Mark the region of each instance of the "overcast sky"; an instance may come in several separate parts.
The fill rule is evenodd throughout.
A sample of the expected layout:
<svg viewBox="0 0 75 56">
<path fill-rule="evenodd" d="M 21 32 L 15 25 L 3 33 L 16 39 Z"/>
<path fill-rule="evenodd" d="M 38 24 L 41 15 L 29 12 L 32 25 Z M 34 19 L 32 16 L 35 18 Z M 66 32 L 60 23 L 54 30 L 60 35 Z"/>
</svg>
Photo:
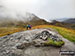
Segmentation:
<svg viewBox="0 0 75 56">
<path fill-rule="evenodd" d="M 51 19 L 55 18 L 53 19 L 58 18 L 74 18 L 75 16 L 75 0 L 0 0 L 0 16 L 4 16 L 3 17 L 11 15 L 10 16 L 12 15 L 12 17 L 16 17 L 16 14 L 24 15 L 26 11 L 27 12 L 33 13 L 41 18 L 43 18 L 47 20 Z"/>
</svg>

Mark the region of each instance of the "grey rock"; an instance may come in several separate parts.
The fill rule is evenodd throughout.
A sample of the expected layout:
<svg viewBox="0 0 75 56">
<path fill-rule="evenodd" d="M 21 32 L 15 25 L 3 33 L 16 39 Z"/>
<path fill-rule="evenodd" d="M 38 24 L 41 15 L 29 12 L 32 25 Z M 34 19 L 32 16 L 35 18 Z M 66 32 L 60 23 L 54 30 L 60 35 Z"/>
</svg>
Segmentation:
<svg viewBox="0 0 75 56">
<path fill-rule="evenodd" d="M 43 43 L 46 42 L 41 39 L 35 39 L 34 41 L 33 39 L 34 46 L 37 47 L 43 46 Z"/>
<path fill-rule="evenodd" d="M 33 29 L 35 30 L 31 30 L 20 32 L 19 32 L 9 35 L 5 38 L 4 37 L 0 37 L 0 56 L 61 56 L 58 54 L 60 49 L 59 48 L 51 47 L 38 47 L 43 45 L 42 43 L 43 43 L 47 40 L 43 38 L 45 37 L 42 38 L 42 35 L 44 34 L 40 34 L 44 31 L 47 31 L 51 34 L 45 34 L 45 36 L 48 36 L 46 37 L 56 39 L 55 42 L 57 40 L 58 42 L 60 37 L 61 38 L 66 42 L 66 45 L 63 47 L 62 48 L 66 50 L 75 50 L 74 47 L 75 49 L 75 45 L 74 45 L 70 42 L 69 41 L 64 39 L 58 34 L 54 31 L 52 29 L 52 32 L 50 28 L 50 30 L 48 29 Z M 52 37 L 55 35 L 56 36 L 57 34 L 58 37 Z M 35 47 L 36 45 L 37 47 Z"/>
<path fill-rule="evenodd" d="M 19 49 L 24 49 L 28 48 L 31 44 L 32 43 L 23 43 L 21 44 L 16 46 L 18 50 Z"/>
</svg>

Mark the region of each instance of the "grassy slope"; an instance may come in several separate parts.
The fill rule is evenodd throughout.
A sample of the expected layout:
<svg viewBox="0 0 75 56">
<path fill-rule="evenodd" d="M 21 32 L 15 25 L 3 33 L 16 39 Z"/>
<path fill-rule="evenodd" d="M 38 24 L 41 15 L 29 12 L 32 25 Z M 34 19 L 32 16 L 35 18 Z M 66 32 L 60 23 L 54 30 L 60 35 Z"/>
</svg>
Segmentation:
<svg viewBox="0 0 75 56">
<path fill-rule="evenodd" d="M 20 28 L 10 27 L 0 27 L 0 37 L 6 35 L 11 34 L 17 32 L 26 30 L 24 28 Z"/>
<path fill-rule="evenodd" d="M 64 27 L 59 27 L 51 25 L 41 25 L 33 27 L 33 29 L 40 28 L 52 28 L 57 30 L 59 34 L 60 34 L 65 38 L 73 42 L 75 42 L 75 30 L 71 29 L 63 28 Z M 10 27 L 8 28 L 0 28 L 0 36 L 5 36 L 3 35 L 11 34 L 16 32 L 23 31 L 26 29 L 24 28 L 20 28 Z"/>
<path fill-rule="evenodd" d="M 65 38 L 71 41 L 71 42 L 75 42 L 75 30 L 71 29 L 69 29 L 61 27 L 50 25 L 39 25 L 41 26 L 37 26 L 33 28 L 52 28 L 58 31 L 58 33 L 64 37 Z"/>
</svg>

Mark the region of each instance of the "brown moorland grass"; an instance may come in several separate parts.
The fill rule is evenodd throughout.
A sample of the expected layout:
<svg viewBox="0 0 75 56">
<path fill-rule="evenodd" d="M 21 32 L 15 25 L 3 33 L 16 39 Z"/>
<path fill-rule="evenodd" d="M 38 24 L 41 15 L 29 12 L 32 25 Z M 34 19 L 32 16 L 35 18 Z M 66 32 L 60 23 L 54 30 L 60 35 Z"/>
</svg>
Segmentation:
<svg viewBox="0 0 75 56">
<path fill-rule="evenodd" d="M 13 33 L 26 30 L 25 28 L 21 28 L 9 27 L 0 27 L 0 37 L 10 34 L 14 34 Z"/>
<path fill-rule="evenodd" d="M 58 33 L 64 37 L 65 38 L 73 42 L 75 42 L 75 30 L 62 27 L 55 26 L 51 25 L 40 25 L 32 27 L 32 29 L 41 28 L 52 28 L 58 31 Z M 0 37 L 3 36 L 10 34 L 12 34 L 16 32 L 23 31 L 27 30 L 25 29 L 27 28 L 16 27 L 18 28 L 14 27 L 0 27 Z"/>
</svg>

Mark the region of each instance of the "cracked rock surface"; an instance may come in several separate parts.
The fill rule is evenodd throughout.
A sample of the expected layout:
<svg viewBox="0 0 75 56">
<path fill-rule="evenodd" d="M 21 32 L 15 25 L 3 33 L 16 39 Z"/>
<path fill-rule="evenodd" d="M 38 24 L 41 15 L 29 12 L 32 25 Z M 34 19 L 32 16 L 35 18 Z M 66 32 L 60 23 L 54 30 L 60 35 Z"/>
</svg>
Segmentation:
<svg viewBox="0 0 75 56">
<path fill-rule="evenodd" d="M 9 35 L 2 37 L 0 37 L 0 56 L 60 56 L 60 53 L 59 55 L 60 48 L 52 47 L 53 46 L 43 47 L 45 46 L 39 47 L 35 47 L 38 46 L 42 45 L 42 44 L 47 38 L 48 37 L 50 36 L 52 40 L 53 39 L 55 41 L 59 41 L 58 37 L 59 38 L 60 37 L 65 43 L 65 44 L 61 49 L 62 50 L 70 50 L 74 51 L 75 49 L 75 45 L 66 39 L 65 39 L 61 36 L 55 31 L 51 29 L 33 29 L 35 30 L 31 30 L 20 32 L 19 32 Z M 48 34 L 44 33 L 44 31 L 47 31 L 51 34 L 46 33 Z M 43 35 L 40 34 L 41 32 L 42 34 Z"/>
</svg>

